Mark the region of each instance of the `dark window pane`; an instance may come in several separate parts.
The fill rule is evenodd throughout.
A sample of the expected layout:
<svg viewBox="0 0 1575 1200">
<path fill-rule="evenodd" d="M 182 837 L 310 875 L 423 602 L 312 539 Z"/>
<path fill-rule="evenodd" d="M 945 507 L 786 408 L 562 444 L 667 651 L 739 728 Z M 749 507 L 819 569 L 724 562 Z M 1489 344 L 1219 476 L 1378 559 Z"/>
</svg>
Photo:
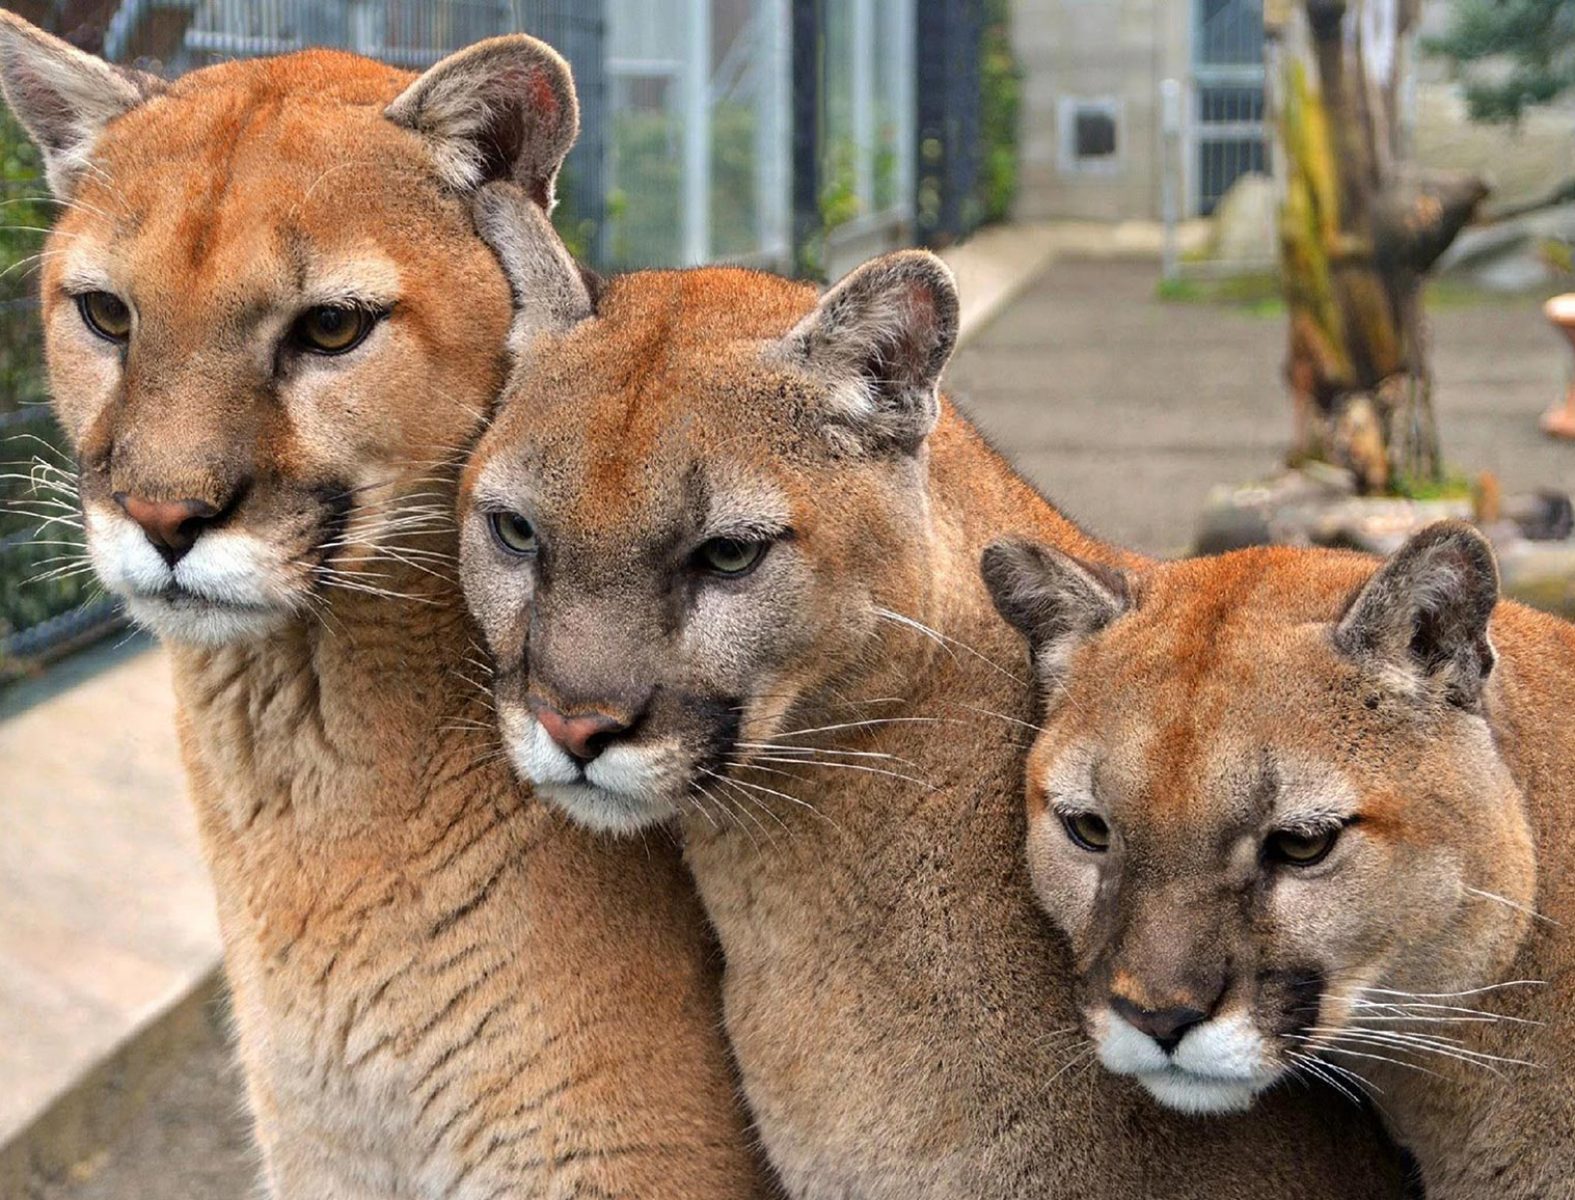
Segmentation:
<svg viewBox="0 0 1575 1200">
<path fill-rule="evenodd" d="M 1075 137 L 1076 155 L 1080 159 L 1109 157 L 1116 152 L 1116 124 L 1113 116 L 1108 112 L 1084 109 L 1077 113 L 1075 123 Z"/>
</svg>

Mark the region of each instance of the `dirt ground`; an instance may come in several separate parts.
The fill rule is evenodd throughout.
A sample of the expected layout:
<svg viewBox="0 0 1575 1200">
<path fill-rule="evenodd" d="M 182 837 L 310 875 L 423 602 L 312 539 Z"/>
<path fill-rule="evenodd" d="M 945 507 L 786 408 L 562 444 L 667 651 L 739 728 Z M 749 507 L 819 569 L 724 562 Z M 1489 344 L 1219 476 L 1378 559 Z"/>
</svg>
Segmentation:
<svg viewBox="0 0 1575 1200">
<path fill-rule="evenodd" d="M 1054 264 L 957 357 L 949 387 L 994 439 L 1046 492 L 1095 533 L 1153 553 L 1175 553 L 1188 545 L 1204 498 L 1215 483 L 1249 479 L 1271 471 L 1284 450 L 1290 426 L 1289 407 L 1279 380 L 1284 334 L 1283 318 L 1199 303 L 1162 303 L 1156 300 L 1153 262 L 1067 262 Z M 1446 455 L 1459 470 L 1496 470 L 1509 491 L 1542 486 L 1575 487 L 1575 447 L 1548 442 L 1536 431 L 1536 417 L 1562 389 L 1570 364 L 1531 300 L 1452 305 L 1432 318 L 1439 405 Z M 248 1143 L 238 1077 L 219 1042 L 193 1048 L 188 1062 L 109 1154 L 84 1168 L 81 1179 L 44 1184 L 31 1200 L 234 1200 L 255 1194 L 254 1157 Z"/>
</svg>

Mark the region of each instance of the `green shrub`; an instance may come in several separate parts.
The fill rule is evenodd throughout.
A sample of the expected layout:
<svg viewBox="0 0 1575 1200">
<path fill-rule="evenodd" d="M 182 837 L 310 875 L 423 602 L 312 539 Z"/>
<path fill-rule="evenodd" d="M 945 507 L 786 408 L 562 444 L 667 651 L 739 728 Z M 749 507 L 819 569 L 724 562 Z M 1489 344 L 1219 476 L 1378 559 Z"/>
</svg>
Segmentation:
<svg viewBox="0 0 1575 1200">
<path fill-rule="evenodd" d="M 58 492 L 31 484 L 33 475 L 68 481 L 73 473 L 64 439 L 44 402 L 43 346 L 36 310 L 36 261 L 55 207 L 48 197 L 39 156 L 9 113 L 0 105 L 0 637 L 74 609 L 100 592 L 90 573 L 69 571 L 84 553 L 75 516 L 55 505 L 62 500 Z"/>
<path fill-rule="evenodd" d="M 1019 153 L 1018 136 L 1021 84 L 1021 71 L 1011 50 L 1011 0 L 987 0 L 981 50 L 981 156 L 978 193 L 982 219 L 987 223 L 1007 219 L 1017 190 Z"/>
</svg>

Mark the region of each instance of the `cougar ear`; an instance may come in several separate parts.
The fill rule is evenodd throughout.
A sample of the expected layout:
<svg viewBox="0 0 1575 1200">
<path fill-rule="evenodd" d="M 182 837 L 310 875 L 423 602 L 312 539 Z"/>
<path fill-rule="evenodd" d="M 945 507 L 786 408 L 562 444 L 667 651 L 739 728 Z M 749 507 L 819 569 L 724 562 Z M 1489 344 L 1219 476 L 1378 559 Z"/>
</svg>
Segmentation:
<svg viewBox="0 0 1575 1200">
<path fill-rule="evenodd" d="M 518 355 L 536 334 L 565 329 L 591 315 L 594 301 L 584 275 L 560 239 L 544 210 L 512 183 L 492 183 L 481 188 L 473 203 L 473 216 L 478 233 L 496 253 L 511 288 L 516 312 L 510 335 L 510 348 Z"/>
<path fill-rule="evenodd" d="M 1483 535 L 1464 522 L 1446 521 L 1425 528 L 1394 553 L 1353 597 L 1334 631 L 1336 648 L 1401 693 L 1417 699 L 1437 698 L 1464 708 L 1474 708 L 1496 660 L 1489 636 L 1489 623 L 1499 596 L 1499 576 L 1491 546 Z"/>
<path fill-rule="evenodd" d="M 815 310 L 792 329 L 784 345 L 790 359 L 834 384 L 831 419 L 869 449 L 916 450 L 935 424 L 939 411 L 938 382 L 957 340 L 959 298 L 951 271 L 935 256 L 924 251 L 903 251 L 885 255 L 857 268 L 826 293 Z"/>
<path fill-rule="evenodd" d="M 1073 653 L 1080 645 L 1127 611 L 1131 605 L 1131 590 L 1126 576 L 1117 570 L 1090 562 L 1024 538 L 1005 538 L 992 543 L 981 555 L 981 575 L 999 614 L 1027 637 L 1036 678 L 1047 699 L 1061 686 Z"/>
<path fill-rule="evenodd" d="M 104 126 L 142 102 L 166 90 L 166 83 L 151 74 L 114 66 L 47 33 L 14 14 L 0 11 L 0 87 L 10 108 L 42 153 L 49 187 L 58 198 L 68 198 L 81 172 L 86 169 L 92 144 Z"/>
<path fill-rule="evenodd" d="M 490 181 L 509 180 L 519 185 L 543 210 L 552 211 L 556 176 L 578 133 L 578 103 L 568 64 L 546 44 L 525 35 L 508 35 L 479 42 L 439 61 L 408 86 L 385 110 L 387 118 L 428 138 L 437 150 L 440 169 L 452 187 L 467 193 Z"/>
</svg>

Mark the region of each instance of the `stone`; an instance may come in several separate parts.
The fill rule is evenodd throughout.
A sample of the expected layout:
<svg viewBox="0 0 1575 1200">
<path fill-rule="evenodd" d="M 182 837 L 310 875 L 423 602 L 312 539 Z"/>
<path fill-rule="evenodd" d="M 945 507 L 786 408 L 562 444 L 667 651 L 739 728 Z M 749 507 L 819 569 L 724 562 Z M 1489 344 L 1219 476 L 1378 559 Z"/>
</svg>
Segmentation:
<svg viewBox="0 0 1575 1200">
<path fill-rule="evenodd" d="M 1436 264 L 1438 271 L 1490 290 L 1513 293 L 1544 288 L 1559 279 L 1559 273 L 1544 250 L 1548 243 L 1575 243 L 1575 204 L 1565 204 L 1500 221 L 1465 229 Z"/>
<path fill-rule="evenodd" d="M 1575 620 L 1575 543 L 1541 543 L 1521 540 L 1507 545 L 1496 545 L 1500 568 L 1503 594 L 1507 597 L 1570 620 Z"/>
<path fill-rule="evenodd" d="M 1277 258 L 1278 242 L 1277 228 L 1278 198 L 1273 181 L 1265 174 L 1246 174 L 1237 179 L 1220 200 L 1214 212 L 1207 256 L 1218 263 L 1261 268 L 1272 267 Z"/>
</svg>

